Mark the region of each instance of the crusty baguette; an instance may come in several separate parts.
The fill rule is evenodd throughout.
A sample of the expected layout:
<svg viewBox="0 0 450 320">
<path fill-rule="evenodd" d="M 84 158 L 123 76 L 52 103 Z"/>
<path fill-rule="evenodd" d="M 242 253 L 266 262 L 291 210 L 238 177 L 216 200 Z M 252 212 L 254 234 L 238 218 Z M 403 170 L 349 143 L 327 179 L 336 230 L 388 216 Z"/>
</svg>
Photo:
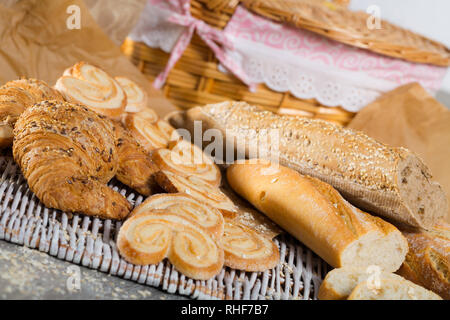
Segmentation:
<svg viewBox="0 0 450 320">
<path fill-rule="evenodd" d="M 323 300 L 343 300 L 347 299 L 357 285 L 362 282 L 371 283 L 372 285 L 376 285 L 378 281 L 383 279 L 404 280 L 401 276 L 388 272 L 384 272 L 375 268 L 367 267 L 368 268 L 348 267 L 332 269 L 326 276 L 319 289 L 318 295 L 318 299 Z"/>
<path fill-rule="evenodd" d="M 366 267 L 372 265 L 378 265 L 385 271 L 396 271 L 402 263 L 408 250 L 406 240 L 398 229 L 380 218 L 372 216 L 359 210 L 343 199 L 337 191 L 329 185 L 315 178 L 304 176 L 292 169 L 280 166 L 274 170 L 274 164 L 264 161 L 245 160 L 236 163 L 227 168 L 227 180 L 233 189 L 271 219 L 310 248 L 327 262 L 334 267 L 351 266 Z"/>
<path fill-rule="evenodd" d="M 170 120 L 175 127 L 188 129 L 194 135 L 194 121 L 201 121 L 203 131 L 214 128 L 220 131 L 224 140 L 229 145 L 233 142 L 239 154 L 243 154 L 247 157 L 251 156 L 251 151 L 260 149 L 259 158 L 275 155 L 268 149 L 271 144 L 263 144 L 267 140 L 268 130 L 275 129 L 279 135 L 278 154 L 280 163 L 300 172 L 317 178 L 330 184 L 340 191 L 345 198 L 358 207 L 398 222 L 417 227 L 430 228 L 447 210 L 447 199 L 440 185 L 432 180 L 430 171 L 420 158 L 405 148 L 392 148 L 376 141 L 362 133 L 343 128 L 325 121 L 308 119 L 300 117 L 283 116 L 240 102 L 226 102 L 217 104 L 193 108 L 182 114 L 174 114 Z"/>
<path fill-rule="evenodd" d="M 407 280 L 381 279 L 379 289 L 374 288 L 365 281 L 359 283 L 352 292 L 348 298 L 348 300 L 441 300 L 443 299 L 436 294 Z"/>
<path fill-rule="evenodd" d="M 426 288 L 435 292 L 445 299 L 450 300 L 450 226 L 448 223 L 441 221 L 428 231 L 404 231 L 403 233 L 409 244 L 409 251 L 403 264 L 397 273 L 409 280 Z"/>
</svg>

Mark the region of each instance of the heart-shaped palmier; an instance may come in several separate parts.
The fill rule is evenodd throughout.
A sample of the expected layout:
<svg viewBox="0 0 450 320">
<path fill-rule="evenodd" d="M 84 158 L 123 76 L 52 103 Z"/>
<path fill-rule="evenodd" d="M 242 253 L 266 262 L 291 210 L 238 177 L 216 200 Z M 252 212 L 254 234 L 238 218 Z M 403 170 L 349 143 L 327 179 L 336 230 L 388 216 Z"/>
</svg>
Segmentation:
<svg viewBox="0 0 450 320">
<path fill-rule="evenodd" d="M 271 239 L 244 225 L 234 220 L 227 218 L 225 218 L 224 236 L 222 238 L 222 244 L 225 255 L 225 265 L 237 269 L 254 272 L 267 270 L 273 268 L 278 264 L 279 258 L 279 251 L 277 246 Z"/>
<path fill-rule="evenodd" d="M 189 195 L 182 193 L 174 193 L 172 194 L 156 194 L 149 197 L 132 211 L 131 215 L 135 215 L 155 210 L 165 210 L 174 214 L 181 216 L 190 221 L 198 224 L 218 239 L 222 238 L 224 226 L 224 220 L 222 215 L 219 210 L 197 200 Z"/>
<path fill-rule="evenodd" d="M 185 275 L 194 279 L 205 280 L 217 275 L 223 267 L 223 250 L 213 237 L 196 224 L 184 218 L 166 210 L 156 210 L 134 215 L 125 221 L 118 234 L 117 245 L 120 253 L 128 262 L 139 265 L 155 264 L 167 257 L 175 268 Z"/>
</svg>

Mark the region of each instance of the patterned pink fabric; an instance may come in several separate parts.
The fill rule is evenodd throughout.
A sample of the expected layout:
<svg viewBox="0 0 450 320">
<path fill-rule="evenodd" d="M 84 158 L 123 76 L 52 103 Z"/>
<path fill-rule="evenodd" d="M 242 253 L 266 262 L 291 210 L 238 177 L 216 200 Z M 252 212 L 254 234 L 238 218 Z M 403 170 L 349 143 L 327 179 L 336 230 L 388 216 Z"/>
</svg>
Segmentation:
<svg viewBox="0 0 450 320">
<path fill-rule="evenodd" d="M 271 48 L 281 49 L 297 56 L 301 59 L 305 59 L 328 66 L 333 66 L 345 70 L 362 72 L 372 77 L 393 81 L 400 85 L 412 82 L 418 82 L 423 86 L 431 91 L 439 90 L 447 69 L 443 67 L 414 63 L 379 55 L 371 52 L 346 45 L 326 38 L 308 31 L 280 24 L 253 14 L 242 7 L 238 7 L 235 13 L 225 29 L 225 34 L 234 39 L 244 39 L 259 43 Z"/>
<path fill-rule="evenodd" d="M 228 69 L 232 72 L 247 85 L 254 89 L 254 85 L 249 82 L 248 78 L 241 68 L 231 59 L 226 55 L 221 46 L 232 48 L 232 44 L 222 31 L 211 27 L 202 21 L 191 16 L 190 11 L 190 0 L 169 0 L 169 4 L 174 10 L 173 14 L 168 19 L 170 22 L 187 27 L 186 31 L 181 35 L 176 44 L 172 50 L 169 60 L 165 68 L 154 81 L 154 87 L 160 89 L 164 83 L 170 71 L 182 55 L 189 44 L 193 35 L 195 30 L 203 40 L 213 51 L 217 59 Z M 152 4 L 159 5 L 165 1 L 157 0 L 150 0 Z"/>
</svg>

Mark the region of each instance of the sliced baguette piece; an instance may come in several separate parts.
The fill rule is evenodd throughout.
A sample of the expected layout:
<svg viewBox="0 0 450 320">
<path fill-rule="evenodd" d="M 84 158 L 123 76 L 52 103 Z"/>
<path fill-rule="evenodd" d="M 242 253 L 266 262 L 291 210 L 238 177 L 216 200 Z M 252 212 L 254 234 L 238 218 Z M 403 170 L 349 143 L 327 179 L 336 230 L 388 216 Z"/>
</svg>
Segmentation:
<svg viewBox="0 0 450 320">
<path fill-rule="evenodd" d="M 379 271 L 376 266 L 370 267 L 370 266 L 366 268 L 350 267 L 337 268 L 330 271 L 322 282 L 318 294 L 318 299 L 323 300 L 343 300 L 347 299 L 357 285 L 362 282 L 373 281 L 380 279 L 404 280 L 402 277 L 393 273 Z"/>
<path fill-rule="evenodd" d="M 442 298 L 436 294 L 407 280 L 387 279 L 381 279 L 380 284 L 378 289 L 370 285 L 365 280 L 359 283 L 352 292 L 348 298 L 348 300 L 442 300 Z"/>
<path fill-rule="evenodd" d="M 254 150 L 259 150 L 258 158 L 279 157 L 280 164 L 293 168 L 301 173 L 315 177 L 332 185 L 351 203 L 367 211 L 372 212 L 397 222 L 416 227 L 430 228 L 447 210 L 447 199 L 441 186 L 432 180 L 431 172 L 419 157 L 407 149 L 389 147 L 369 137 L 363 133 L 343 128 L 326 121 L 279 115 L 242 102 L 224 102 L 190 109 L 184 113 L 173 114 L 170 122 L 177 128 L 185 128 L 195 135 L 195 121 L 201 121 L 201 131 L 216 128 L 223 138 L 224 146 L 235 146 L 236 154 L 251 158 Z M 267 142 L 268 130 L 279 133 L 278 148 Z"/>
<path fill-rule="evenodd" d="M 426 288 L 435 292 L 445 299 L 450 300 L 450 225 L 443 221 L 439 221 L 430 231 L 403 230 L 403 233 L 407 240 L 409 245 L 409 251 L 403 264 L 397 273 L 409 280 Z"/>
<path fill-rule="evenodd" d="M 349 203 L 331 186 L 317 179 L 302 175 L 295 170 L 266 161 L 245 160 L 236 162 L 227 169 L 227 179 L 231 188 L 284 229 L 310 248 L 333 267 L 351 266 L 360 267 L 367 267 L 371 265 L 378 265 L 383 271 L 396 271 L 403 262 L 408 249 L 407 242 L 398 229 L 380 218 L 372 216 L 356 208 Z"/>
</svg>

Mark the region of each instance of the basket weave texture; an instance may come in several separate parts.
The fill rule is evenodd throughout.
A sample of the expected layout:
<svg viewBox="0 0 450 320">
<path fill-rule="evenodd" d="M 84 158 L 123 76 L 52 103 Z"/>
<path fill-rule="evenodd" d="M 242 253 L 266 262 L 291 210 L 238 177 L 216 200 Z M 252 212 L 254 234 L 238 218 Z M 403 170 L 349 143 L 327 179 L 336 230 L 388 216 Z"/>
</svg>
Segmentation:
<svg viewBox="0 0 450 320">
<path fill-rule="evenodd" d="M 210 48 L 198 37 L 195 33 L 190 44 L 169 74 L 163 89 L 165 96 L 180 108 L 185 109 L 201 105 L 229 100 L 243 100 L 247 102 L 281 114 L 299 115 L 311 118 L 318 118 L 335 122 L 344 125 L 353 118 L 354 114 L 339 107 L 327 107 L 322 105 L 315 99 L 302 100 L 286 92 L 275 92 L 262 83 L 258 86 L 256 92 L 250 92 L 247 86 L 231 74 L 225 74 L 218 69 L 218 61 Z M 143 43 L 135 42 L 127 38 L 122 45 L 122 50 L 141 71 L 152 81 L 164 68 L 169 58 L 169 54 L 159 49 L 149 47 Z M 224 29 L 240 1 L 236 0 L 191 0 L 191 15 L 202 20 L 210 25 L 219 29 Z M 339 4 L 345 4 L 346 0 L 339 0 Z"/>
<path fill-rule="evenodd" d="M 410 31 L 399 27 L 386 21 L 379 19 L 379 29 L 374 23 L 374 18 L 364 12 L 356 12 L 348 10 L 345 6 L 337 6 L 325 1 L 311 0 L 242 0 L 243 5 L 252 11 L 275 21 L 285 22 L 300 28 L 306 29 L 337 41 L 353 46 L 369 50 L 380 54 L 413 62 L 446 66 L 450 66 L 450 50 L 442 44 Z"/>
</svg>

